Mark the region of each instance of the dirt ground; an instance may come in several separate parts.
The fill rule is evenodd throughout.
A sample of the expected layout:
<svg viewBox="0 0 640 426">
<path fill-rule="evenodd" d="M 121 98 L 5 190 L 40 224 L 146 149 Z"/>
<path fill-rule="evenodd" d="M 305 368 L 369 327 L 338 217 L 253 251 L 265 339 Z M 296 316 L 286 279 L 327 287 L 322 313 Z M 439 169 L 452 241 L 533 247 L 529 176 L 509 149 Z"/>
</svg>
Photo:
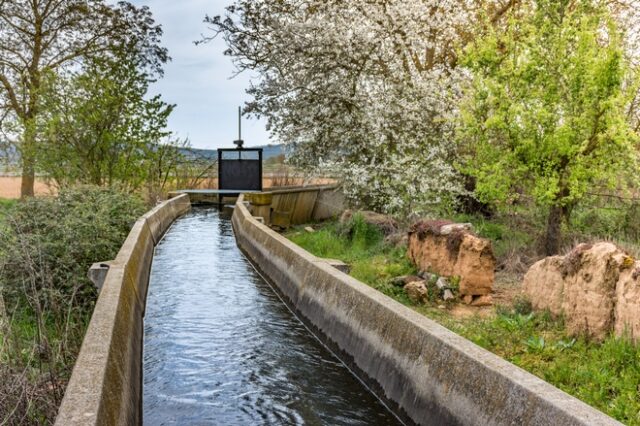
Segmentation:
<svg viewBox="0 0 640 426">
<path fill-rule="evenodd" d="M 0 176 L 0 198 L 15 199 L 20 198 L 21 177 L 17 176 Z M 35 189 L 35 195 L 49 195 L 55 193 L 55 189 L 49 186 L 44 182 L 40 180 L 36 180 Z"/>
</svg>

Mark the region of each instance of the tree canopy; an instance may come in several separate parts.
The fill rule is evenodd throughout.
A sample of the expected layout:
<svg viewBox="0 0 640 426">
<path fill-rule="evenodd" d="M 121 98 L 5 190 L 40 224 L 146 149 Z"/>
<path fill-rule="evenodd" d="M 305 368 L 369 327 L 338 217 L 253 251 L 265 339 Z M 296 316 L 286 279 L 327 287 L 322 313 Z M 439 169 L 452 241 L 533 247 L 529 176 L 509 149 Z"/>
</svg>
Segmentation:
<svg viewBox="0 0 640 426">
<path fill-rule="evenodd" d="M 477 179 L 476 195 L 481 199 L 490 202 L 517 202 L 522 197 L 530 196 L 537 204 L 550 208 L 544 250 L 549 254 L 555 254 L 559 248 L 561 219 L 567 219 L 572 209 L 594 186 L 621 190 L 635 175 L 638 157 L 637 144 L 639 140 L 628 119 L 628 109 L 637 91 L 637 80 L 623 51 L 622 34 L 605 6 L 594 1 L 536 0 L 528 5 L 529 10 L 518 19 L 510 19 L 505 31 L 490 31 L 466 48 L 462 63 L 473 75 L 461 108 L 459 137 L 465 145 L 467 154 L 465 171 Z"/>
<path fill-rule="evenodd" d="M 77 71 L 85 61 L 95 58 L 116 57 L 121 50 L 137 52 L 137 65 L 151 73 L 160 73 L 168 57 L 166 49 L 160 46 L 161 28 L 154 21 L 148 7 L 138 8 L 127 2 L 122 1 L 114 5 L 104 0 L 50 0 L 26 1 L 0 0 L 0 103 L 1 123 L 9 122 L 12 126 L 13 142 L 18 149 L 22 160 L 22 196 L 33 195 L 34 175 L 39 148 L 36 119 L 41 110 L 40 99 L 43 79 L 50 71 L 62 74 Z"/>
<path fill-rule="evenodd" d="M 43 84 L 39 132 L 41 140 L 37 158 L 38 170 L 54 180 L 60 187 L 80 183 L 102 186 L 118 186 L 128 189 L 139 189 L 150 177 L 150 166 L 161 149 L 161 142 L 169 139 L 170 133 L 167 129 L 167 119 L 174 106 L 164 103 L 159 95 L 147 98 L 149 80 L 129 55 L 124 54 L 113 59 L 96 59 L 86 64 L 84 72 L 67 77 L 53 75 Z"/>
</svg>

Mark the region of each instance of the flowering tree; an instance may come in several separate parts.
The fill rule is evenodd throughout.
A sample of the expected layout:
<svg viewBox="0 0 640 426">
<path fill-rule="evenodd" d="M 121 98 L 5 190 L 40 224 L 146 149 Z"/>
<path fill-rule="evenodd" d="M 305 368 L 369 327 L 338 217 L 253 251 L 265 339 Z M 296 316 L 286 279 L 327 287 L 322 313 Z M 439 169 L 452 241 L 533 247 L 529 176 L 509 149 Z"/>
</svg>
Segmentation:
<svg viewBox="0 0 640 426">
<path fill-rule="evenodd" d="M 267 117 L 270 129 L 275 137 L 293 149 L 295 163 L 308 167 L 320 167 L 343 178 L 346 193 L 354 200 L 373 208 L 389 212 L 415 211 L 450 199 L 464 190 L 452 164 L 454 149 L 451 119 L 460 96 L 461 75 L 457 70 L 456 45 L 466 37 L 472 18 L 482 3 L 462 0 L 377 1 L 355 0 L 237 0 L 229 9 L 226 17 L 206 18 L 216 32 L 223 35 L 229 47 L 227 54 L 233 57 L 239 71 L 249 70 L 259 72 L 260 80 L 248 90 L 254 100 L 248 104 L 247 112 Z M 496 20 L 517 1 L 486 2 Z"/>
<path fill-rule="evenodd" d="M 260 77 L 248 91 L 253 97 L 246 111 L 266 117 L 273 135 L 292 149 L 294 164 L 332 172 L 343 179 L 345 191 L 351 199 L 373 208 L 394 213 L 422 210 L 434 205 L 442 205 L 464 191 L 460 177 L 453 165 L 460 153 L 454 142 L 453 118 L 457 117 L 465 83 L 476 72 L 485 72 L 477 67 L 461 69 L 457 53 L 465 46 L 492 35 L 499 37 L 512 31 L 514 22 L 532 22 L 535 1 L 507 0 L 418 0 L 414 1 L 384 0 L 373 2 L 365 0 L 236 0 L 225 17 L 206 18 L 216 34 L 222 34 L 230 48 L 225 52 L 234 59 L 239 72 L 250 70 Z M 638 0 L 603 0 L 602 4 L 624 25 L 631 26 L 638 11 L 633 7 Z M 630 31 L 626 36 L 627 53 L 632 57 L 638 38 Z M 638 110 L 639 99 L 627 104 L 630 122 Z M 580 1 L 563 1 L 570 11 Z M 538 64 L 544 65 L 544 57 L 538 57 Z"/>
</svg>

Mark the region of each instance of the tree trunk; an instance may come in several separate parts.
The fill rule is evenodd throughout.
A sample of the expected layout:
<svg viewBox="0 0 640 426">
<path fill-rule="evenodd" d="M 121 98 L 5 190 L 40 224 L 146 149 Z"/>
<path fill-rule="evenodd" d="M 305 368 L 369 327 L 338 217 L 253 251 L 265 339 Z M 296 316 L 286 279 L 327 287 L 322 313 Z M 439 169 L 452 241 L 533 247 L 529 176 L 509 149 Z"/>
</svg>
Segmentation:
<svg viewBox="0 0 640 426">
<path fill-rule="evenodd" d="M 20 151 L 22 166 L 21 195 L 21 198 L 34 197 L 35 175 L 35 133 L 30 120 L 27 120 L 27 124 L 25 125 L 24 138 Z"/>
<path fill-rule="evenodd" d="M 30 155 L 24 156 L 23 154 L 22 163 L 22 169 L 21 192 L 21 198 L 32 197 L 34 196 L 35 175 L 34 166 L 34 162 Z"/>
<path fill-rule="evenodd" d="M 557 255 L 560 249 L 562 220 L 564 216 L 564 211 L 562 207 L 558 205 L 552 205 L 550 208 L 545 236 L 543 244 L 544 254 L 547 256 Z"/>
</svg>

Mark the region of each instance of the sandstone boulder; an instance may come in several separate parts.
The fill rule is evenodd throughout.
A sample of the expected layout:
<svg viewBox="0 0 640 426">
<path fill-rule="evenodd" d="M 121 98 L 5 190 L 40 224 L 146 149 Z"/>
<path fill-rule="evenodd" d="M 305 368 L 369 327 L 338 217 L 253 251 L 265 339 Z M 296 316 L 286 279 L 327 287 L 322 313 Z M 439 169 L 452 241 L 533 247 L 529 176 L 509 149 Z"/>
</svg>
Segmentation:
<svg viewBox="0 0 640 426">
<path fill-rule="evenodd" d="M 388 236 L 397 232 L 399 228 L 397 221 L 391 217 L 386 215 L 370 211 L 360 211 L 346 210 L 340 218 L 340 223 L 345 223 L 351 220 L 352 217 L 356 214 L 360 214 L 365 222 L 366 223 L 377 228 L 386 236 Z"/>
<path fill-rule="evenodd" d="M 584 333 L 597 339 L 603 339 L 613 326 L 614 299 L 616 286 L 619 276 L 623 252 L 612 243 L 601 243 L 594 245 L 580 245 L 565 257 L 564 267 L 565 281 L 563 307 L 567 320 L 567 331 L 571 334 L 577 334 Z"/>
<path fill-rule="evenodd" d="M 612 243 L 598 243 L 593 245 L 589 244 L 581 244 L 565 256 L 556 256 L 543 259 L 532 266 L 525 276 L 522 289 L 530 299 L 535 309 L 548 309 L 554 315 L 564 314 L 568 333 L 573 335 L 584 334 L 597 340 L 603 340 L 615 327 L 616 331 L 624 325 L 618 326 L 617 317 L 624 318 L 620 324 L 633 324 L 637 315 L 632 312 L 640 307 L 640 300 L 637 296 L 635 284 L 631 273 L 623 273 L 629 266 L 629 256 Z M 631 309 L 626 301 L 630 302 L 636 307 Z"/>
<path fill-rule="evenodd" d="M 428 300 L 428 291 L 425 281 L 414 281 L 405 285 L 404 289 L 411 300 L 415 303 L 423 303 Z"/>
<path fill-rule="evenodd" d="M 470 224 L 456 224 L 446 221 L 422 221 L 415 224 L 409 233 L 408 255 L 421 270 L 434 272 L 443 276 L 460 276 L 459 295 L 485 295 L 492 292 L 495 275 L 496 262 L 490 241 L 473 235 Z"/>
<path fill-rule="evenodd" d="M 563 308 L 564 286 L 563 267 L 564 257 L 560 256 L 552 256 L 544 259 L 532 265 L 524 277 L 523 286 L 524 293 L 530 298 L 533 308 L 539 310 L 548 309 L 553 315 L 557 316 L 561 314 Z"/>
<path fill-rule="evenodd" d="M 616 287 L 616 296 L 615 321 L 614 330 L 616 335 L 621 336 L 627 336 L 636 341 L 640 340 L 640 261 L 635 261 L 631 267 L 625 268 L 621 274 Z"/>
</svg>

